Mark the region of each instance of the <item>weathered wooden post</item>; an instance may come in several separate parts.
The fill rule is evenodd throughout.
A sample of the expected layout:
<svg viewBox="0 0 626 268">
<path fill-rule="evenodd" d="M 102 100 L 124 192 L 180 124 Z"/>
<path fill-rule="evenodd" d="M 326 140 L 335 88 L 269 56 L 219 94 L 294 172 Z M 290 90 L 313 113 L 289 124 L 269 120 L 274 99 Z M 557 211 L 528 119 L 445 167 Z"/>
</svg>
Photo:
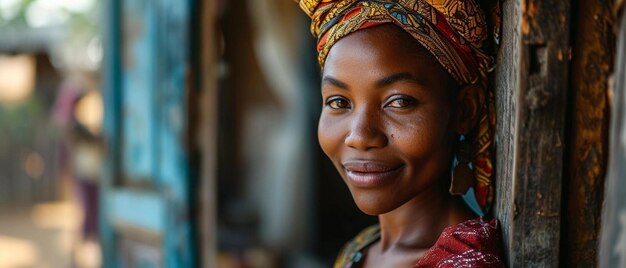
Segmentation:
<svg viewBox="0 0 626 268">
<path fill-rule="evenodd" d="M 540 0 L 512 1 L 503 1 L 502 42 L 497 57 L 498 65 L 496 71 L 495 87 L 498 118 L 496 140 L 497 144 L 497 191 L 495 212 L 503 227 L 504 245 L 510 267 L 559 267 L 559 256 L 564 145 L 564 133 L 568 84 L 568 65 L 570 22 L 570 1 Z"/>
</svg>

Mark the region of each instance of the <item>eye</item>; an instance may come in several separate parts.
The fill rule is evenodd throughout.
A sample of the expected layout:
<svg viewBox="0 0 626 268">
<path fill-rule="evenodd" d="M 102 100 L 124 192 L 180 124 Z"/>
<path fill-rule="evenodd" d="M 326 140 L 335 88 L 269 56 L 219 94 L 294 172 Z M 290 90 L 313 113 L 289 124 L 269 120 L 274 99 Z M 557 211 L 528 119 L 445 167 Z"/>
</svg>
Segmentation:
<svg viewBox="0 0 626 268">
<path fill-rule="evenodd" d="M 413 105 L 418 102 L 417 101 L 417 100 L 411 97 L 407 96 L 396 96 L 398 97 L 393 97 L 386 105 L 386 107 L 399 108 L 405 108 Z"/>
<path fill-rule="evenodd" d="M 347 109 L 351 108 L 348 100 L 342 97 L 331 97 L 326 103 L 326 105 L 333 109 Z"/>
</svg>

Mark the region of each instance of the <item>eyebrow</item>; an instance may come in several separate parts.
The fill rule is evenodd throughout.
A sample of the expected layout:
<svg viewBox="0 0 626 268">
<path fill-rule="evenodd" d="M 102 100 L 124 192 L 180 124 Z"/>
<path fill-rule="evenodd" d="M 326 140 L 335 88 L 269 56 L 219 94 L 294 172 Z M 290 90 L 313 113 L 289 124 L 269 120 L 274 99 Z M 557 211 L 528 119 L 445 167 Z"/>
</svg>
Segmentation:
<svg viewBox="0 0 626 268">
<path fill-rule="evenodd" d="M 322 78 L 322 83 L 329 83 L 336 86 L 340 88 L 347 89 L 350 87 L 345 83 L 331 76 L 324 76 L 323 80 Z"/>
<path fill-rule="evenodd" d="M 387 86 L 400 81 L 408 81 L 416 84 L 423 85 L 424 83 L 423 81 L 415 77 L 411 74 L 407 72 L 403 72 L 401 73 L 397 73 L 389 76 L 382 79 L 377 82 L 377 87 L 379 88 Z"/>
<path fill-rule="evenodd" d="M 416 84 L 423 85 L 424 83 L 423 81 L 417 78 L 411 74 L 407 72 L 402 72 L 400 73 L 392 74 L 392 75 L 385 77 L 381 79 L 376 82 L 376 88 L 380 88 L 402 81 L 408 81 Z M 349 89 L 349 85 L 331 76 L 323 76 L 322 83 L 328 83 L 343 89 Z"/>
</svg>

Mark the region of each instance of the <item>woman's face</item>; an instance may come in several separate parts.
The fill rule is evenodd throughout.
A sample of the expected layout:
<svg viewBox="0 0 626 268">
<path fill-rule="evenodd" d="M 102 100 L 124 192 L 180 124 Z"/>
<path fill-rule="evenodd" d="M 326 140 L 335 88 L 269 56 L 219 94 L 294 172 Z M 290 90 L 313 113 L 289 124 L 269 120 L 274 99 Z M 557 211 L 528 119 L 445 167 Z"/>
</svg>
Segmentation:
<svg viewBox="0 0 626 268">
<path fill-rule="evenodd" d="M 455 98 L 452 96 L 455 84 L 448 73 L 426 49 L 399 28 L 390 24 L 357 31 L 345 37 L 333 46 L 327 58 L 324 69 L 321 89 L 324 104 L 319 123 L 318 136 L 322 149 L 332 161 L 347 185 L 358 207 L 364 212 L 371 215 L 383 214 L 391 211 L 425 191 L 439 191 L 446 195 L 445 189 L 449 184 L 448 177 L 452 154 L 452 147 L 456 134 Z"/>
</svg>

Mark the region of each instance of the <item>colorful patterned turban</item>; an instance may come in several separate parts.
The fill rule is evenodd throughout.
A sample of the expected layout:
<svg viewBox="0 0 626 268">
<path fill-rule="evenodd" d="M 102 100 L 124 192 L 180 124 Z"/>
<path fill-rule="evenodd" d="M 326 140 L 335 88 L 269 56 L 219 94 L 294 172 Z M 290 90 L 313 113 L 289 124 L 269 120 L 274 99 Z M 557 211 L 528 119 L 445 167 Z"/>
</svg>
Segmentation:
<svg viewBox="0 0 626 268">
<path fill-rule="evenodd" d="M 479 5 L 472 0 L 299 0 L 300 7 L 312 18 L 311 31 L 318 40 L 319 64 L 323 67 L 329 51 L 338 40 L 355 31 L 387 23 L 392 23 L 402 28 L 433 54 L 440 63 L 455 79 L 461 86 L 478 86 L 485 89 L 487 98 L 474 138 L 472 151 L 473 155 L 472 163 L 475 180 L 469 203 L 475 202 L 473 209 L 482 216 L 489 208 L 493 198 L 493 176 L 491 148 L 495 119 L 492 93 L 488 90 L 487 75 L 493 65 L 493 59 L 484 51 L 484 44 L 487 37 L 487 30 L 484 15 Z"/>
</svg>

